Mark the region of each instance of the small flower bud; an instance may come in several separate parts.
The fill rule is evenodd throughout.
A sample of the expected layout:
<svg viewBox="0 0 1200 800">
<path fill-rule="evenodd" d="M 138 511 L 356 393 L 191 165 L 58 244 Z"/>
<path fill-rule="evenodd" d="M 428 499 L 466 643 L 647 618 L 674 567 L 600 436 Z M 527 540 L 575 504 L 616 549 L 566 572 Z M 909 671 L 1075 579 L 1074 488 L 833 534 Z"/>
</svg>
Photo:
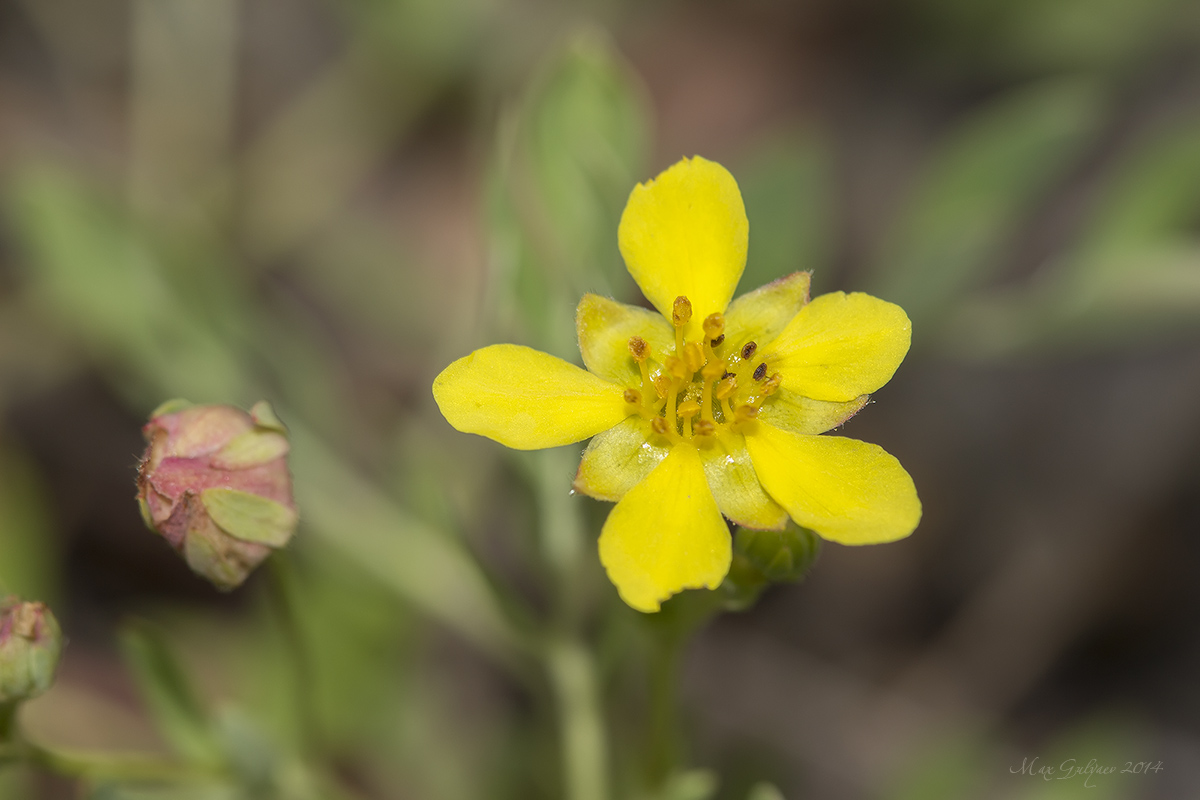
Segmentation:
<svg viewBox="0 0 1200 800">
<path fill-rule="evenodd" d="M 146 523 L 184 557 L 191 569 L 225 591 L 238 587 L 271 552 L 288 544 L 298 522 L 287 463 L 289 448 L 286 430 L 265 402 L 257 404 L 249 414 L 228 405 L 196 406 L 174 401 L 158 408 L 142 431 L 149 445 L 138 469 L 138 500 Z"/>
<path fill-rule="evenodd" d="M 53 682 L 62 649 L 61 630 L 54 616 L 46 606 L 39 602 L 24 602 L 11 596 L 0 600 L 0 706 L 29 699 L 46 691 Z"/>
<path fill-rule="evenodd" d="M 815 561 L 820 549 L 820 540 L 813 532 L 790 522 L 783 531 L 767 531 L 739 528 L 735 537 L 735 550 L 741 555 L 769 582 L 796 582 L 802 578 Z"/>
</svg>

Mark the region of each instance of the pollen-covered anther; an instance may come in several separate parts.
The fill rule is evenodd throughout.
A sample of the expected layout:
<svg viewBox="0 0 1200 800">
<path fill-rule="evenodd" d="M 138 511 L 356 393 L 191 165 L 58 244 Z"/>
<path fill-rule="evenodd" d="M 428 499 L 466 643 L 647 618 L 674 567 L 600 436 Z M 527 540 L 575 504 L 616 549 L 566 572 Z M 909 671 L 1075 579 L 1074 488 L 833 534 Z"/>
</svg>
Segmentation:
<svg viewBox="0 0 1200 800">
<path fill-rule="evenodd" d="M 736 376 L 732 375 L 728 375 L 716 384 L 715 389 L 715 394 L 718 399 L 724 400 L 732 396 L 737 390 L 737 385 Z"/>
<path fill-rule="evenodd" d="M 780 373 L 776 372 L 769 377 L 763 385 L 762 390 L 762 394 L 765 396 L 769 396 L 775 393 L 779 388 L 782 382 L 782 376 Z"/>
<path fill-rule="evenodd" d="M 700 419 L 695 422 L 693 432 L 695 436 L 714 436 L 717 430 L 717 425 L 713 420 L 705 419 Z"/>
<path fill-rule="evenodd" d="M 701 412 L 701 406 L 699 402 L 690 399 L 678 404 L 677 412 L 680 417 L 686 418 L 694 416 Z"/>
<path fill-rule="evenodd" d="M 691 303 L 687 297 L 682 295 L 676 297 L 673 304 L 672 315 L 672 322 L 677 328 L 681 328 L 689 322 L 692 316 L 692 307 Z"/>
<path fill-rule="evenodd" d="M 706 338 L 710 340 L 723 336 L 725 327 L 725 319 L 722 313 L 714 313 L 707 316 L 703 323 L 703 330 Z"/>
<path fill-rule="evenodd" d="M 756 406 L 750 405 L 741 405 L 736 408 L 734 412 L 736 421 L 742 422 L 752 420 L 758 416 L 759 410 Z"/>
<path fill-rule="evenodd" d="M 766 376 L 767 366 L 765 362 L 763 362 L 756 368 L 753 374 L 753 379 L 756 381 L 761 381 Z"/>
<path fill-rule="evenodd" d="M 753 340 L 743 345 L 740 352 L 743 360 L 748 360 L 753 357 L 757 349 L 757 344 Z"/>
<path fill-rule="evenodd" d="M 642 402 L 642 396 L 641 392 L 635 389 L 629 388 L 624 391 L 624 399 L 627 404 L 640 405 Z"/>
<path fill-rule="evenodd" d="M 689 378 L 695 370 L 689 369 L 684 359 L 674 356 L 669 356 L 664 359 L 663 366 L 668 374 L 677 380 L 684 381 Z"/>
<path fill-rule="evenodd" d="M 666 436 L 669 432 L 669 426 L 665 417 L 655 416 L 651 422 L 651 430 L 656 434 Z"/>
<path fill-rule="evenodd" d="M 632 336 L 627 343 L 631 354 L 638 363 L 644 362 L 650 356 L 650 349 L 648 344 L 641 336 Z"/>
<path fill-rule="evenodd" d="M 683 360 L 689 370 L 689 374 L 694 373 L 706 364 L 706 358 L 701 345 L 696 342 L 690 342 L 685 345 L 683 353 Z"/>
<path fill-rule="evenodd" d="M 671 390 L 672 381 L 668 375 L 660 373 L 653 381 L 654 388 L 659 398 L 666 398 Z"/>
</svg>

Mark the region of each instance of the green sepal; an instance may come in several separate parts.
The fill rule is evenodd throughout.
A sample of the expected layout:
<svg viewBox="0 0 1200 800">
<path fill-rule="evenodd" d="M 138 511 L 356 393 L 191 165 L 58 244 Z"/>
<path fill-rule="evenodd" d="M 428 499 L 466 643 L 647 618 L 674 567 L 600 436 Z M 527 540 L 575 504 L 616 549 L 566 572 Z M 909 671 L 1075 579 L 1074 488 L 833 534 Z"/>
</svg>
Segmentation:
<svg viewBox="0 0 1200 800">
<path fill-rule="evenodd" d="M 150 413 L 149 418 L 153 419 L 157 417 L 182 411 L 192 408 L 196 405 L 186 399 L 178 398 L 173 398 L 162 403 Z"/>
<path fill-rule="evenodd" d="M 282 434 L 286 434 L 287 430 L 285 425 L 279 420 L 269 402 L 263 400 L 256 403 L 250 410 L 250 414 L 255 423 L 258 427 L 265 428 Z"/>
<path fill-rule="evenodd" d="M 292 535 L 298 520 L 297 512 L 280 503 L 255 494 L 227 488 L 209 488 L 200 493 L 201 500 L 210 517 L 223 531 L 240 540 L 277 548 L 285 546 Z"/>
<path fill-rule="evenodd" d="M 289 443 L 286 437 L 273 429 L 267 430 L 256 428 L 237 436 L 230 441 L 214 456 L 213 466 L 217 468 L 232 469 L 242 469 L 261 465 L 286 455 L 289 451 Z"/>
</svg>

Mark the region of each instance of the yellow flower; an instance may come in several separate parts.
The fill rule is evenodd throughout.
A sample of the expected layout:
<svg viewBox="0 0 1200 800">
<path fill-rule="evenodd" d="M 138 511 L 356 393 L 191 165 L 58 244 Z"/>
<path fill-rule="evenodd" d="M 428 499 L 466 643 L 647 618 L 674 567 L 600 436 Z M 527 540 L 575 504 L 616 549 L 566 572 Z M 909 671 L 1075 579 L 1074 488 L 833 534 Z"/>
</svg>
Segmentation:
<svg viewBox="0 0 1200 800">
<path fill-rule="evenodd" d="M 809 274 L 797 272 L 730 302 L 747 260 L 748 224 L 737 183 L 721 165 L 697 157 L 680 162 L 632 192 L 619 225 L 619 246 L 630 273 L 660 314 L 588 293 L 577 307 L 577 331 L 585 370 L 537 350 L 509 344 L 487 346 L 451 364 L 435 380 L 432 391 L 443 414 L 457 430 L 484 435 L 514 449 L 541 449 L 592 439 L 582 457 L 574 488 L 596 498 L 616 503 L 598 539 L 600 559 L 625 602 L 643 612 L 657 611 L 662 601 L 685 588 L 718 587 L 731 563 L 731 538 L 724 518 L 751 529 L 781 529 L 789 518 L 829 540 L 852 545 L 889 542 L 911 534 L 922 512 L 912 480 L 896 459 L 874 444 L 822 434 L 849 419 L 894 373 L 910 347 L 911 323 L 900 307 L 861 293 L 830 293 L 809 301 Z"/>
</svg>

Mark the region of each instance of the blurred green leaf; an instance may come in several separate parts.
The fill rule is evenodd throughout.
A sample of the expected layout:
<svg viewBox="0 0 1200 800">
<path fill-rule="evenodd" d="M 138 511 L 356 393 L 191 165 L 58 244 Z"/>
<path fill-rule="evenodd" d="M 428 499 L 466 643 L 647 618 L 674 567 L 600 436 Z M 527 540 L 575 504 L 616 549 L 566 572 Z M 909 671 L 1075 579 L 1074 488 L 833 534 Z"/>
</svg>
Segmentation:
<svg viewBox="0 0 1200 800">
<path fill-rule="evenodd" d="M 101 363 L 114 357 L 131 362 L 172 394 L 200 399 L 238 397 L 240 385 L 238 365 L 196 318 L 194 310 L 178 300 L 151 251 L 116 205 L 60 168 L 29 167 L 8 184 L 8 198 L 16 235 L 27 257 L 31 290 L 43 309 L 75 336 Z"/>
<path fill-rule="evenodd" d="M 790 132 L 773 137 L 758 147 L 736 172 L 750 222 L 750 240 L 748 262 L 740 284 L 743 293 L 796 271 L 813 271 L 817 280 L 826 280 L 831 251 L 836 201 L 832 169 L 832 156 L 825 140 L 809 132 Z"/>
<path fill-rule="evenodd" d="M 772 784 L 766 783 L 760 783 L 753 787 L 745 800 L 785 800 L 784 796 L 780 790 Z"/>
<path fill-rule="evenodd" d="M 1085 259 L 1105 255 L 1115 250 L 1142 246 L 1200 233 L 1200 119 L 1194 118 L 1173 126 L 1137 146 L 1101 191 L 1096 212 L 1079 247 Z"/>
<path fill-rule="evenodd" d="M 137 682 L 148 710 L 163 736 L 180 756 L 194 763 L 215 764 L 222 760 L 221 749 L 210 719 L 188 679 L 161 633 L 149 623 L 136 622 L 126 625 L 121 632 L 120 641 L 123 655 Z"/>
<path fill-rule="evenodd" d="M 669 778 L 661 796 L 663 800 L 708 800 L 714 796 L 719 784 L 716 774 L 709 770 L 696 769 L 676 773 Z"/>
<path fill-rule="evenodd" d="M 53 605 L 58 595 L 58 562 L 55 537 L 51 529 L 45 491 L 33 466 L 15 449 L 0 442 L 0 555 L 0 597 L 8 591 L 29 599 L 37 599 Z"/>
<path fill-rule="evenodd" d="M 604 34 L 591 29 L 578 33 L 546 67 L 512 117 L 503 124 L 488 187 L 490 254 L 502 301 L 509 305 L 507 322 L 526 327 L 540 345 L 560 354 L 574 349 L 573 303 L 587 290 L 624 296 L 631 287 L 616 246 L 616 229 L 628 194 L 641 175 L 648 139 L 647 105 L 643 90 Z"/>
<path fill-rule="evenodd" d="M 926 335 L 959 296 L 982 281 L 1002 262 L 1003 248 L 1020 222 L 1028 216 L 1041 195 L 1075 162 L 1088 139 L 1095 133 L 1102 106 L 1100 94 L 1088 83 L 1069 81 L 1039 85 L 994 102 L 963 124 L 937 152 L 889 234 L 873 266 L 872 292 L 903 306 L 915 323 L 915 336 Z"/>
</svg>

